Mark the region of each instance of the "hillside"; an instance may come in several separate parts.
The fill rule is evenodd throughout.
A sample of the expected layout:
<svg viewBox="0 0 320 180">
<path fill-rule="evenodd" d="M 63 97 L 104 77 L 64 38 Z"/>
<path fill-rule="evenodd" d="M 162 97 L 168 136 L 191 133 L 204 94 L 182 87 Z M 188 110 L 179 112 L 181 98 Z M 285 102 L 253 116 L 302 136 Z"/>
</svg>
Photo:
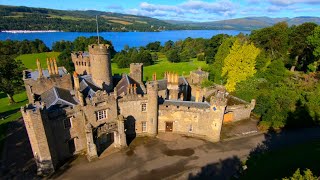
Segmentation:
<svg viewBox="0 0 320 180">
<path fill-rule="evenodd" d="M 177 26 L 154 18 L 124 14 L 90 10 L 84 11 L 75 11 L 59 10 L 40 8 L 35 8 L 19 6 L 4 6 L 0 5 L 0 30 L 54 30 L 78 32 L 92 32 L 96 31 L 96 25 L 95 18 L 97 14 L 99 17 L 99 31 L 156 31 L 176 29 L 178 28 Z"/>
<path fill-rule="evenodd" d="M 221 21 L 203 22 L 198 22 L 176 21 L 166 21 L 166 22 L 174 24 L 185 27 L 191 27 L 205 29 L 226 29 L 247 30 L 252 30 L 261 28 L 274 25 L 275 24 L 279 22 L 285 21 L 290 25 L 288 26 L 295 25 L 299 25 L 306 22 L 313 22 L 319 24 L 320 24 L 320 18 L 318 17 L 305 17 L 285 18 L 281 18 L 259 17 L 244 17 L 246 18 L 241 18 L 225 20 Z"/>
</svg>

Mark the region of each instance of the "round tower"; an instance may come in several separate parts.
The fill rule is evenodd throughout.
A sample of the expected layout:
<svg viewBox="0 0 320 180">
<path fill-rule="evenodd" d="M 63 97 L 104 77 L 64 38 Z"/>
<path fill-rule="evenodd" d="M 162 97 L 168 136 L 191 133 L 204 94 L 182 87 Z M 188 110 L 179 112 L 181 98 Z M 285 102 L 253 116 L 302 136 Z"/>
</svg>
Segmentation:
<svg viewBox="0 0 320 180">
<path fill-rule="evenodd" d="M 112 90 L 113 86 L 112 79 L 111 65 L 110 46 L 107 44 L 91 44 L 93 45 L 89 45 L 88 50 L 89 48 L 90 64 L 90 70 L 92 77 L 92 79 L 96 85 L 100 86 L 99 87 L 108 91 Z"/>
<path fill-rule="evenodd" d="M 158 133 L 158 83 L 159 82 L 155 81 L 152 83 L 148 83 L 147 86 L 147 94 L 148 98 L 147 111 L 147 119 L 148 133 L 153 136 L 156 136 Z"/>
</svg>

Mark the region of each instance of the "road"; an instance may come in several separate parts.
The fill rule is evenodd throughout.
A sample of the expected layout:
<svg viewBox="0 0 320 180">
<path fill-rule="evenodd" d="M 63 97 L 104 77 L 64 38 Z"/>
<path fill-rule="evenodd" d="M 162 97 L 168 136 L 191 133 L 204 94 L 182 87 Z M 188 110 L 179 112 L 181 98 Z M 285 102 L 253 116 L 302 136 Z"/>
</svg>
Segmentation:
<svg viewBox="0 0 320 180">
<path fill-rule="evenodd" d="M 320 140 L 320 128 L 314 128 L 312 129 L 305 129 L 265 135 L 266 134 L 258 134 L 217 143 L 211 143 L 200 139 L 185 137 L 173 134 L 159 134 L 158 138 L 136 138 L 129 147 L 128 149 L 117 152 L 93 162 L 88 162 L 84 156 L 81 156 L 63 166 L 52 178 L 57 179 L 157 179 L 214 179 L 227 179 L 237 172 L 240 166 L 242 160 L 246 158 L 251 151 L 263 144 L 270 149 L 299 144 L 316 139 Z M 35 178 L 35 165 L 32 159 L 32 154 L 23 122 L 20 120 L 10 125 L 8 134 L 2 161 L 1 175 L 3 179 L 26 179 Z"/>
</svg>

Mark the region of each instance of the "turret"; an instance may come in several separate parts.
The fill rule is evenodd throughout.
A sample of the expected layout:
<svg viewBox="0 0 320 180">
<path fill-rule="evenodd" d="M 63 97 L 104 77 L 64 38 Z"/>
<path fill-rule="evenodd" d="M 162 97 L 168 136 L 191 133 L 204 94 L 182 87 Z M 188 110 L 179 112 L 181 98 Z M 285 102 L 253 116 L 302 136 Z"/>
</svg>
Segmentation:
<svg viewBox="0 0 320 180">
<path fill-rule="evenodd" d="M 111 63 L 110 46 L 107 44 L 93 44 L 88 46 L 90 57 L 90 70 L 92 77 L 92 79 L 96 85 L 97 85 L 101 88 L 108 91 L 112 90 L 113 86 L 112 80 Z"/>
<path fill-rule="evenodd" d="M 155 82 L 149 83 L 147 85 L 147 94 L 148 98 L 147 111 L 147 122 L 148 126 L 147 130 L 150 135 L 155 136 L 158 134 L 158 86 L 159 86 L 157 81 L 153 81 Z"/>
</svg>

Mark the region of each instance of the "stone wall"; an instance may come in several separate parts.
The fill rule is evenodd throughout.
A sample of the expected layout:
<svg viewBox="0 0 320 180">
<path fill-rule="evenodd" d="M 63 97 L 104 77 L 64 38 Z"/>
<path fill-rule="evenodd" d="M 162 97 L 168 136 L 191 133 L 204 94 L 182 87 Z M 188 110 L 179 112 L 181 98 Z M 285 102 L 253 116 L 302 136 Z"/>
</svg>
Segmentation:
<svg viewBox="0 0 320 180">
<path fill-rule="evenodd" d="M 55 160 L 55 158 L 51 156 L 51 154 L 47 136 L 45 129 L 46 124 L 43 121 L 43 115 L 44 115 L 40 109 L 36 107 L 29 105 L 29 107 L 22 107 L 21 110 L 27 132 L 33 153 L 38 168 L 37 170 L 39 175 L 48 175 L 54 172 L 54 167 L 57 163 Z"/>
<path fill-rule="evenodd" d="M 194 136 L 209 140 L 210 141 L 216 142 L 220 140 L 220 135 L 223 117 L 224 111 L 224 107 L 216 107 L 215 111 L 210 108 L 204 109 L 200 109 L 196 108 L 179 106 L 180 107 L 174 106 L 169 106 L 159 105 L 159 119 L 158 128 L 159 132 L 166 132 L 166 122 L 173 122 L 173 133 L 185 134 L 190 136 Z"/>
<path fill-rule="evenodd" d="M 26 90 L 29 101 L 29 103 L 33 103 L 34 101 L 33 93 L 34 94 L 41 95 L 41 94 L 54 87 L 54 86 L 65 89 L 70 90 L 72 90 L 72 85 L 71 76 L 70 74 L 66 74 L 61 77 L 59 76 L 53 76 L 49 78 L 41 78 L 36 80 L 32 79 L 24 79 L 25 88 Z"/>
<path fill-rule="evenodd" d="M 243 100 L 233 96 L 229 95 L 228 97 L 228 101 L 234 100 L 232 101 L 237 101 L 238 103 L 230 105 L 230 104 L 227 105 L 226 112 L 226 116 L 228 113 L 228 121 L 237 121 L 247 119 L 251 118 L 250 117 L 251 111 L 254 109 L 255 105 L 255 101 L 254 99 L 249 103 Z"/>
<path fill-rule="evenodd" d="M 142 104 L 146 104 L 146 107 L 149 108 L 148 99 L 146 96 L 137 95 L 133 94 L 128 95 L 121 99 L 120 98 L 118 103 L 119 107 L 119 113 L 125 117 L 127 122 L 126 121 L 127 126 L 131 126 L 125 128 L 129 128 L 127 133 L 131 134 L 134 133 L 140 134 L 143 133 L 142 130 L 142 123 L 143 121 L 147 121 L 147 109 L 146 111 L 142 111 Z M 147 123 L 147 127 L 148 129 L 148 125 Z"/>
<path fill-rule="evenodd" d="M 71 56 L 73 63 L 74 63 L 75 71 L 76 72 L 81 75 L 90 74 L 91 74 L 90 69 L 90 61 L 89 56 L 84 56 L 83 53 L 85 52 L 79 52 L 75 53 L 72 53 Z"/>
</svg>

